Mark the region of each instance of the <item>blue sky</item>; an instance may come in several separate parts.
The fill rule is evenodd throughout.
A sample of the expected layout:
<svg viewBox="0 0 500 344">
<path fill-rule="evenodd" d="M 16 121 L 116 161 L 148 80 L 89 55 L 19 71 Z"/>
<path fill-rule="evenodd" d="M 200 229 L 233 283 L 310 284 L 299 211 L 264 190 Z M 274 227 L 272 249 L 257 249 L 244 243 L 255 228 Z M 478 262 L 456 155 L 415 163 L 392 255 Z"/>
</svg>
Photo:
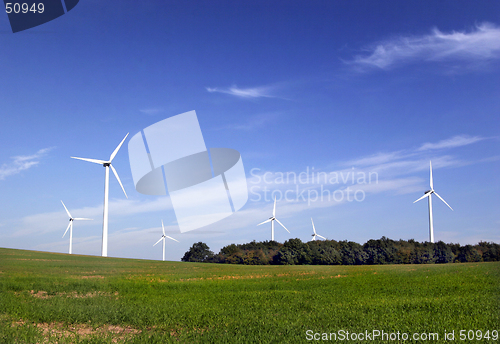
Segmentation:
<svg viewBox="0 0 500 344">
<path fill-rule="evenodd" d="M 160 238 L 162 218 L 169 235 L 181 241 L 167 243 L 167 260 L 179 260 L 194 242 L 204 241 L 215 251 L 228 244 L 270 239 L 270 226 L 255 226 L 272 215 L 272 200 L 265 199 L 264 188 L 278 195 L 295 195 L 297 190 L 310 197 L 279 200 L 276 215 L 292 234 L 276 228 L 276 240 L 283 242 L 290 238 L 311 239 L 311 216 L 319 234 L 331 239 L 363 242 L 375 238 L 428 240 L 427 201 L 412 203 L 429 188 L 429 160 L 433 161 L 435 190 L 454 208 L 453 212 L 434 197 L 435 240 L 474 244 L 481 240 L 500 242 L 498 207 L 500 203 L 500 82 L 500 6 L 499 2 L 443 1 L 290 1 L 258 2 L 112 1 L 82 0 L 72 11 L 44 25 L 12 35 L 6 14 L 0 17 L 0 124 L 0 246 L 67 253 L 69 238 L 62 238 L 68 218 L 59 200 L 63 200 L 74 217 L 93 217 L 94 221 L 74 222 L 73 253 L 99 255 L 101 244 L 104 168 L 74 159 L 70 155 L 106 160 L 121 139 L 163 119 L 195 109 L 207 147 L 228 147 L 241 152 L 250 193 L 248 203 L 237 213 L 217 223 L 198 230 L 180 234 L 169 198 L 143 195 L 135 191 L 125 144 L 113 162 L 128 194 L 126 200 L 114 176 L 110 178 L 109 256 L 161 259 L 161 246 L 151 247 Z M 301 183 L 277 181 L 280 174 L 297 175 L 312 171 L 345 177 L 377 174 L 377 182 Z M 322 186 L 332 192 L 358 191 L 359 201 L 312 200 Z"/>
</svg>

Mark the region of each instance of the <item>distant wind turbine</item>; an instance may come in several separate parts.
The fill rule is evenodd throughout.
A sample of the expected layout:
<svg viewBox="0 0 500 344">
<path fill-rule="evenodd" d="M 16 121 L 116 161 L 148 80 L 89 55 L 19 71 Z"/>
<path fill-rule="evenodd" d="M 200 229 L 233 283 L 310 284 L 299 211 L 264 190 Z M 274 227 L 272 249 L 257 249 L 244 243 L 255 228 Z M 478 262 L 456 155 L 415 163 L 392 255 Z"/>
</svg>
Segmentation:
<svg viewBox="0 0 500 344">
<path fill-rule="evenodd" d="M 315 241 L 317 236 L 318 237 L 325 239 L 326 240 L 327 240 L 326 238 L 316 233 L 315 227 L 314 224 L 313 220 L 311 217 L 312 226 L 314 234 L 312 234 L 312 238 L 313 237 L 311 241 Z"/>
<path fill-rule="evenodd" d="M 68 210 L 62 200 L 61 201 L 69 217 L 69 223 L 67 228 L 62 237 L 66 236 L 65 235 L 68 231 L 69 228 L 70 232 L 69 236 L 70 234 L 69 250 L 69 254 L 72 254 L 72 237 L 73 221 L 76 220 L 91 220 L 93 219 L 83 218 L 73 218 Z"/>
<path fill-rule="evenodd" d="M 117 173 L 115 169 L 111 164 L 112 161 L 121 147 L 127 137 L 129 134 L 128 132 L 125 137 L 116 148 L 110 156 L 109 160 L 106 161 L 102 160 L 84 158 L 74 157 L 70 157 L 72 158 L 95 163 L 102 164 L 105 168 L 105 191 L 104 198 L 103 221 L 102 248 L 102 256 L 107 258 L 108 236 L 108 209 L 109 187 L 109 170 L 110 166 L 126 197 L 128 198 L 123 186 Z"/>
<path fill-rule="evenodd" d="M 430 187 L 431 189 L 425 192 L 424 195 L 412 203 L 415 203 L 425 198 L 426 197 L 428 197 L 429 220 L 429 228 L 430 242 L 434 244 L 433 216 L 432 209 L 432 194 L 434 194 L 442 201 L 453 211 L 452 207 L 440 196 L 435 191 L 433 187 L 433 184 L 432 165 L 430 161 Z"/>
<path fill-rule="evenodd" d="M 258 226 L 268 222 L 271 222 L 272 233 L 272 237 L 271 240 L 274 241 L 274 221 L 276 221 L 289 233 L 290 233 L 288 229 L 276 218 L 276 198 L 275 196 L 274 202 L 273 215 L 267 220 L 259 224 L 258 225 Z"/>
<path fill-rule="evenodd" d="M 165 232 L 163 223 L 163 219 L 162 221 L 162 228 L 163 234 L 162 236 L 153 246 L 157 245 L 159 242 L 163 240 L 163 261 L 165 261 L 165 239 L 168 238 L 177 242 L 179 242 L 179 241 L 171 237 L 166 235 Z"/>
</svg>

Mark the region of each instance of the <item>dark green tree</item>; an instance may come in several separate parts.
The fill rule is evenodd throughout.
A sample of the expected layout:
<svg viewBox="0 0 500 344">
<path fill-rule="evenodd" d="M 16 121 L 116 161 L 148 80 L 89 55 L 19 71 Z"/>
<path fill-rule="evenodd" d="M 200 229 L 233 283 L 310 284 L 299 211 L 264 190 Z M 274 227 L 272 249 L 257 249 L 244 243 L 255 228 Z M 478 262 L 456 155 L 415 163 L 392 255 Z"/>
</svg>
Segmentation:
<svg viewBox="0 0 500 344">
<path fill-rule="evenodd" d="M 303 243 L 300 239 L 296 238 L 295 239 L 291 239 L 285 242 L 278 252 L 274 258 L 274 263 L 282 265 L 294 265 L 311 264 L 311 251 L 308 245 Z"/>
<path fill-rule="evenodd" d="M 492 242 L 479 242 L 479 244 L 475 245 L 476 250 L 482 255 L 483 261 L 487 262 L 490 261 L 500 261 L 500 245 Z"/>
<path fill-rule="evenodd" d="M 339 251 L 343 265 L 361 265 L 366 263 L 368 256 L 364 251 L 362 245 L 355 242 L 347 241 L 340 241 L 339 244 Z"/>
<path fill-rule="evenodd" d="M 458 257 L 462 248 L 460 244 L 456 243 L 457 244 L 448 244 L 448 245 L 452 251 L 455 257 L 454 262 L 458 262 Z"/>
<path fill-rule="evenodd" d="M 367 264 L 389 264 L 394 262 L 397 250 L 394 241 L 383 236 L 380 240 L 370 240 L 362 247 L 368 256 L 367 260 Z"/>
<path fill-rule="evenodd" d="M 231 244 L 222 248 L 216 257 L 220 263 L 256 265 L 267 265 L 273 263 L 273 258 L 284 244 L 272 241 L 257 242 L 253 241 L 245 244 Z"/>
<path fill-rule="evenodd" d="M 455 257 L 452 251 L 451 247 L 448 246 L 448 245 L 441 241 L 438 241 L 434 246 L 434 253 L 435 263 L 452 263 Z"/>
<path fill-rule="evenodd" d="M 340 253 L 337 248 L 338 248 L 337 242 L 328 240 L 326 241 L 321 241 L 312 241 L 306 244 L 309 245 L 312 264 L 317 265 L 338 265 L 342 264 L 342 258 Z"/>
<path fill-rule="evenodd" d="M 467 245 L 463 247 L 462 247 L 458 256 L 457 255 L 457 260 L 461 262 L 478 262 L 482 261 L 482 258 L 478 251 L 471 245 Z"/>
<path fill-rule="evenodd" d="M 396 248 L 396 252 L 395 254 L 393 264 L 412 264 L 415 256 L 415 239 L 410 239 L 409 241 L 401 240 L 394 243 Z"/>
<path fill-rule="evenodd" d="M 423 243 L 415 243 L 414 256 L 414 258 L 413 263 L 418 264 L 431 264 L 436 262 L 435 254 L 434 243 L 429 242 L 425 242 Z"/>
<path fill-rule="evenodd" d="M 193 246 L 186 252 L 181 260 L 185 262 L 208 262 L 212 261 L 214 257 L 214 253 L 209 249 L 208 245 L 202 242 L 194 243 Z"/>
</svg>

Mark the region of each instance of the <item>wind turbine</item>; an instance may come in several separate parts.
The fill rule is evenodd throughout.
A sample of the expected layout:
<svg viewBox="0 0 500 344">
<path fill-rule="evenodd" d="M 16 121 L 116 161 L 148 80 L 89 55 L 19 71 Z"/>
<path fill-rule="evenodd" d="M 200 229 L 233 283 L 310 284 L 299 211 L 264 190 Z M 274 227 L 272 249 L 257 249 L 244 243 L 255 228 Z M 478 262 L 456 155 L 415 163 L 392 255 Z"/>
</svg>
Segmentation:
<svg viewBox="0 0 500 344">
<path fill-rule="evenodd" d="M 290 233 L 288 229 L 275 217 L 276 215 L 276 198 L 275 196 L 274 202 L 273 215 L 267 220 L 259 224 L 258 225 L 258 226 L 268 222 L 271 222 L 272 232 L 272 239 L 270 240 L 274 241 L 274 221 L 276 221 L 289 233 Z"/>
<path fill-rule="evenodd" d="M 159 242 L 163 240 L 163 261 L 165 261 L 165 238 L 168 238 L 177 242 L 179 242 L 179 241 L 171 237 L 166 235 L 165 232 L 163 222 L 162 220 L 162 226 L 163 234 L 161 238 L 152 246 L 154 246 L 159 243 Z"/>
<path fill-rule="evenodd" d="M 108 234 L 108 209 L 109 187 L 109 170 L 110 166 L 126 197 L 128 198 L 123 186 L 117 173 L 115 169 L 111 164 L 114 158 L 129 134 L 128 132 L 125 137 L 116 148 L 110 156 L 109 160 L 106 161 L 102 160 L 84 158 L 74 157 L 70 157 L 72 158 L 95 163 L 102 164 L 105 168 L 105 188 L 104 199 L 103 222 L 102 247 L 102 256 L 107 258 Z"/>
<path fill-rule="evenodd" d="M 314 232 L 314 234 L 312 234 L 313 237 L 311 241 L 315 241 L 317 236 L 318 237 L 325 239 L 326 240 L 327 240 L 326 238 L 316 233 L 315 227 L 314 224 L 313 219 L 311 218 L 313 230 Z"/>
<path fill-rule="evenodd" d="M 61 201 L 69 217 L 69 223 L 67 228 L 62 237 L 64 237 L 68 230 L 69 228 L 70 230 L 70 237 L 69 250 L 69 254 L 72 254 L 72 237 L 73 221 L 76 220 L 91 220 L 93 219 L 83 218 L 73 218 L 68 210 L 62 200 Z"/>
<path fill-rule="evenodd" d="M 434 244 L 433 216 L 432 209 L 432 194 L 434 194 L 442 201 L 453 211 L 453 210 L 449 204 L 440 196 L 435 191 L 433 187 L 433 184 L 432 165 L 430 160 L 430 187 L 431 189 L 425 192 L 424 195 L 412 203 L 415 203 L 425 198 L 426 197 L 428 197 L 429 220 L 429 228 L 430 242 Z"/>
</svg>

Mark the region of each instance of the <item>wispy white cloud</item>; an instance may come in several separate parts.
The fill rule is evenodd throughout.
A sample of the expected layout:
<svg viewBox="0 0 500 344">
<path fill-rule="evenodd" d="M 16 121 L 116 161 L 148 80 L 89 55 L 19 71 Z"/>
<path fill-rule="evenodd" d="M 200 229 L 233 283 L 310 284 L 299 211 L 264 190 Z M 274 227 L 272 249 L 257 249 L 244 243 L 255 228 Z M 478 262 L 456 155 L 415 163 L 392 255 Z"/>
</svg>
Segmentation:
<svg viewBox="0 0 500 344">
<path fill-rule="evenodd" d="M 25 156 L 18 156 L 12 157 L 12 162 L 3 164 L 0 168 L 0 180 L 3 180 L 8 177 L 19 173 L 30 168 L 39 164 L 41 158 L 45 156 L 53 147 L 45 148 L 38 151 L 34 154 Z"/>
<path fill-rule="evenodd" d="M 420 151 L 440 149 L 453 148 L 468 145 L 485 139 L 484 137 L 476 136 L 462 135 L 458 135 L 448 139 L 442 140 L 436 143 L 425 143 L 417 150 Z"/>
<path fill-rule="evenodd" d="M 274 98 L 277 96 L 273 94 L 275 87 L 271 86 L 264 86 L 252 88 L 239 88 L 235 85 L 228 88 L 216 88 L 206 87 L 206 90 L 211 93 L 215 93 L 215 92 L 228 94 L 242 98 L 259 98 L 263 97 Z"/>
<path fill-rule="evenodd" d="M 358 67 L 377 67 L 383 69 L 388 69 L 396 65 L 418 61 L 460 61 L 467 64 L 472 64 L 500 58 L 500 27 L 489 23 L 484 23 L 477 26 L 470 31 L 444 33 L 435 28 L 429 35 L 415 36 L 410 37 L 404 36 L 391 39 L 380 43 L 372 48 L 368 49 L 368 54 L 355 56 L 353 60 L 345 62 Z"/>
<path fill-rule="evenodd" d="M 470 144 L 485 139 L 477 136 L 460 135 L 434 143 L 423 144 L 418 148 L 379 153 L 346 161 L 336 162 L 336 166 L 329 166 L 322 168 L 307 167 L 302 171 L 271 171 L 255 170 L 251 173 L 253 177 L 248 179 L 248 183 L 252 196 L 267 194 L 268 199 L 275 191 L 284 194 L 288 191 L 292 196 L 306 190 L 305 194 L 315 194 L 315 190 L 320 194 L 327 189 L 331 191 L 350 189 L 354 191 L 361 190 L 367 194 L 376 194 L 384 192 L 392 192 L 398 194 L 405 194 L 415 192 L 422 189 L 426 180 L 422 178 L 413 176 L 429 169 L 429 160 L 432 160 L 434 170 L 448 167 L 458 167 L 475 163 L 495 161 L 495 157 L 490 159 L 475 161 L 465 161 L 449 154 L 444 154 L 443 150 Z M 345 201 L 338 202 L 317 202 L 313 204 L 307 204 L 308 207 L 322 207 L 336 205 Z M 299 188 L 294 191 L 297 184 Z"/>
<path fill-rule="evenodd" d="M 449 154 L 443 154 L 443 151 L 425 150 L 416 148 L 380 153 L 347 161 L 336 162 L 337 167 L 317 168 L 308 167 L 300 171 L 268 171 L 260 170 L 251 172 L 252 176 L 247 182 L 249 187 L 251 203 L 260 204 L 264 201 L 271 203 L 275 194 L 279 200 L 286 199 L 280 210 L 280 215 L 285 219 L 305 211 L 309 211 L 313 209 L 334 207 L 348 202 L 359 192 L 358 197 L 372 197 L 378 194 L 389 193 L 395 195 L 403 195 L 417 193 L 428 188 L 428 181 L 429 159 L 431 159 L 434 171 L 444 168 L 452 168 L 487 161 L 465 161 Z M 450 148 L 459 146 L 458 141 L 452 138 L 442 141 L 456 144 L 442 144 L 441 148 Z M 266 216 L 260 215 L 263 220 Z"/>
<path fill-rule="evenodd" d="M 164 111 L 162 108 L 147 108 L 143 109 L 138 110 L 142 113 L 149 115 L 154 115 Z"/>
<path fill-rule="evenodd" d="M 11 237 L 15 237 L 27 235 L 35 233 L 42 234 L 63 230 L 67 224 L 67 215 L 61 205 L 59 211 L 35 214 L 26 216 L 19 220 L 17 224 L 13 224 L 11 227 L 20 229 L 15 231 L 10 234 Z M 158 197 L 154 199 L 145 201 L 126 199 L 114 199 L 109 202 L 109 210 L 114 216 L 123 217 L 138 214 L 169 210 L 173 208 L 169 197 Z M 78 227 L 88 227 L 95 226 L 102 218 L 102 204 L 94 205 L 96 206 L 73 209 L 70 204 L 66 204 L 72 215 L 76 217 L 92 218 L 96 221 L 79 221 Z M 62 224 L 59 228 L 57 224 Z"/>
<path fill-rule="evenodd" d="M 368 156 L 347 161 L 342 165 L 349 166 L 363 166 L 378 165 L 394 161 L 402 158 L 407 157 L 408 153 L 404 153 L 403 151 L 396 151 L 394 152 L 382 152 L 378 153 Z"/>
</svg>

